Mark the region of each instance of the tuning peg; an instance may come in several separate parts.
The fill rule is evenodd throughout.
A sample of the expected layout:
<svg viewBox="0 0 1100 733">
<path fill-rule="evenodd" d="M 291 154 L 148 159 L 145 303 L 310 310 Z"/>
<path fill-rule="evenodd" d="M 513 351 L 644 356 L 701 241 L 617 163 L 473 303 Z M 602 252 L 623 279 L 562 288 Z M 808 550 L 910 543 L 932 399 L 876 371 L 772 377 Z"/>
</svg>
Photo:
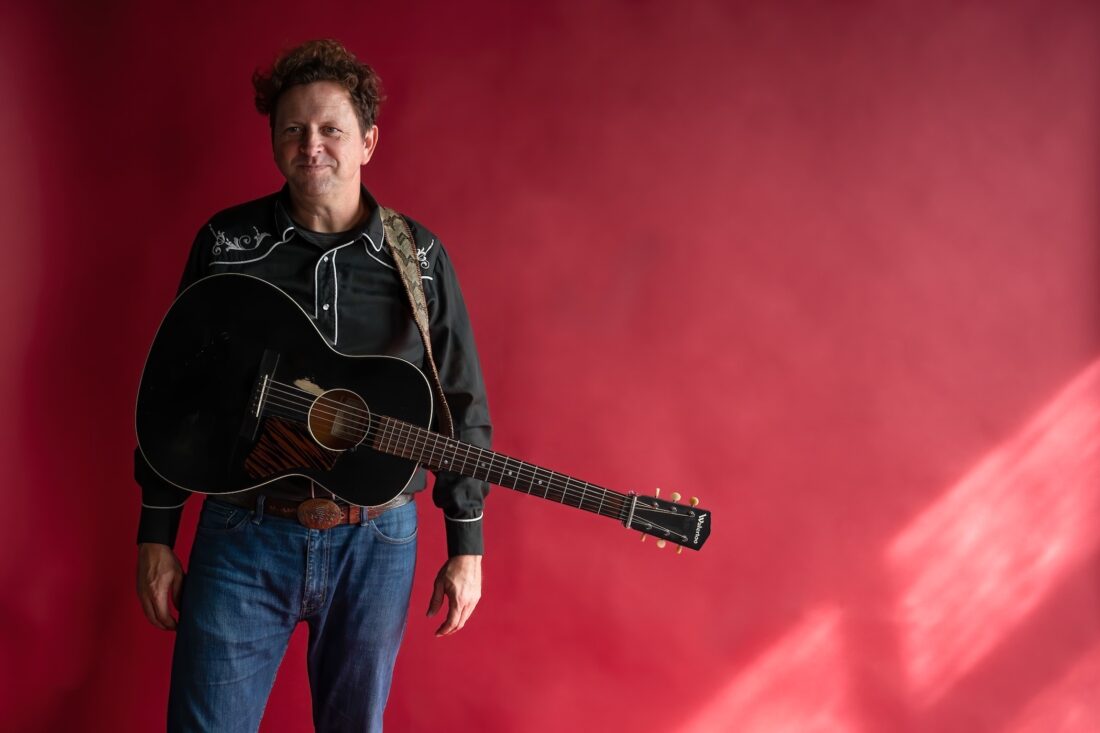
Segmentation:
<svg viewBox="0 0 1100 733">
<path fill-rule="evenodd" d="M 656 545 L 659 549 L 663 549 L 666 545 L 667 544 L 666 540 L 662 539 L 658 539 L 660 540 L 657 540 Z"/>
<path fill-rule="evenodd" d="M 697 497 L 692 497 L 689 502 L 692 507 L 698 506 L 700 502 L 699 498 Z"/>
<path fill-rule="evenodd" d="M 645 542 L 647 536 L 645 532 L 640 533 L 641 537 L 641 542 Z M 661 489 L 659 487 L 655 489 L 655 497 L 659 498 Z"/>
<path fill-rule="evenodd" d="M 678 555 L 682 554 L 683 550 L 683 546 L 681 545 L 682 546 L 678 546 L 676 553 Z"/>
<path fill-rule="evenodd" d="M 673 492 L 670 494 L 670 498 L 672 502 L 679 502 L 681 498 L 681 494 L 677 492 Z"/>
</svg>

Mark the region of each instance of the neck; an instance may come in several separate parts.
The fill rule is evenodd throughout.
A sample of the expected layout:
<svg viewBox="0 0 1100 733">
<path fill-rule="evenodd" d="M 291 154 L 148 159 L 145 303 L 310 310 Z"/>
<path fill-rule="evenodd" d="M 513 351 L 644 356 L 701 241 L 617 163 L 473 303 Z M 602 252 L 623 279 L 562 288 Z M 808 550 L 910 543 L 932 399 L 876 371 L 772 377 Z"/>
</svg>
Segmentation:
<svg viewBox="0 0 1100 733">
<path fill-rule="evenodd" d="M 296 194 L 292 189 L 290 197 L 291 201 L 290 212 L 293 219 L 302 226 L 313 231 L 324 233 L 334 233 L 348 231 L 361 222 L 367 215 L 367 207 L 361 196 L 360 188 L 357 186 L 346 194 L 331 196 L 306 197 Z"/>
</svg>

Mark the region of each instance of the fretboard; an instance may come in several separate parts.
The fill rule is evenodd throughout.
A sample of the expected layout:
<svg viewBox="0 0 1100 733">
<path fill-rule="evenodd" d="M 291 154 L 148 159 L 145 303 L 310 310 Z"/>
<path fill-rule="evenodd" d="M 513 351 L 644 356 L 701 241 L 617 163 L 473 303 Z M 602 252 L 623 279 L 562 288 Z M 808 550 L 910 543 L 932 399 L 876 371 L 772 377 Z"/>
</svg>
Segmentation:
<svg viewBox="0 0 1100 733">
<path fill-rule="evenodd" d="M 622 521 L 627 519 L 631 498 L 624 494 L 607 489 L 486 449 L 432 432 L 415 425 L 385 416 L 376 416 L 377 424 L 372 426 L 371 447 L 384 453 L 410 459 L 433 471 L 448 471 Z"/>
</svg>

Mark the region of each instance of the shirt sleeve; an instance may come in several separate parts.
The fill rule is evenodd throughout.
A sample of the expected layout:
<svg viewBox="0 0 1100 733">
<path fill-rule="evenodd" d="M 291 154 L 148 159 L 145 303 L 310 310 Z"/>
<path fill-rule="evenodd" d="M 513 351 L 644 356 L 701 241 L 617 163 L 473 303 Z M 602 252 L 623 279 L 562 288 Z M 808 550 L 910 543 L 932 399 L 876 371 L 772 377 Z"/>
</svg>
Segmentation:
<svg viewBox="0 0 1100 733">
<path fill-rule="evenodd" d="M 138 543 L 157 543 L 174 546 L 184 506 L 191 493 L 169 483 L 159 476 L 148 464 L 139 448 L 134 449 L 134 478 L 141 490 L 141 508 L 137 539 Z M 196 236 L 177 291 L 177 295 L 206 274 L 205 257 L 214 243 L 209 228 L 204 226 Z"/>
<path fill-rule="evenodd" d="M 442 387 L 453 418 L 455 438 L 486 449 L 490 448 L 492 430 L 482 373 L 469 317 L 453 267 L 442 245 L 437 242 L 439 249 L 432 270 L 432 281 L 427 286 L 432 348 Z M 438 471 L 433 490 L 433 501 L 444 513 L 449 557 L 464 554 L 483 554 L 482 518 L 485 498 L 489 491 L 489 483 L 450 472 Z"/>
</svg>

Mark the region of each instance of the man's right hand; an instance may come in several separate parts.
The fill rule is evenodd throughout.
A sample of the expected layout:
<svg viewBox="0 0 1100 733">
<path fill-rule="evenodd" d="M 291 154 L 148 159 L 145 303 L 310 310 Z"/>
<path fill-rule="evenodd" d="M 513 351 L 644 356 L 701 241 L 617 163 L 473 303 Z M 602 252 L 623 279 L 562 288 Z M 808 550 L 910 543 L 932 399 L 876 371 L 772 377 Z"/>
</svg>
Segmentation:
<svg viewBox="0 0 1100 733">
<path fill-rule="evenodd" d="M 155 627 L 168 631 L 174 631 L 178 625 L 169 604 L 178 612 L 183 578 L 184 574 L 180 562 L 169 545 L 153 543 L 141 543 L 139 547 L 137 571 L 137 593 L 146 617 Z"/>
</svg>

